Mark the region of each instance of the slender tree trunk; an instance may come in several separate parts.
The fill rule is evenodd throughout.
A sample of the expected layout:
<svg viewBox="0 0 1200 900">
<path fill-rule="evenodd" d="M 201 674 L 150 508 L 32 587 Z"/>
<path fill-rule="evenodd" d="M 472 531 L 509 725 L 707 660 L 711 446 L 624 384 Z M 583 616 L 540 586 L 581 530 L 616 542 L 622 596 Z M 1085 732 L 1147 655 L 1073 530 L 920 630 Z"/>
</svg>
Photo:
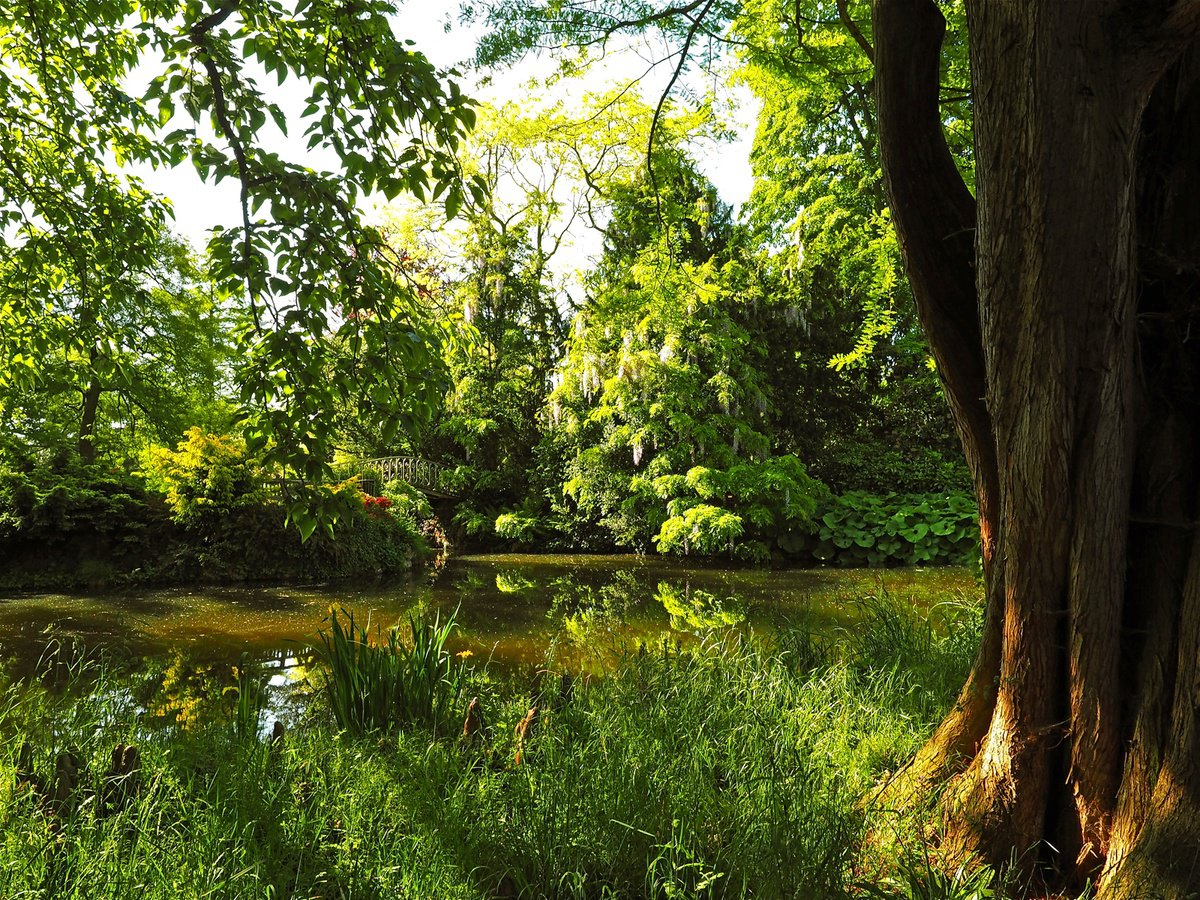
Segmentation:
<svg viewBox="0 0 1200 900">
<path fill-rule="evenodd" d="M 972 851 L 1001 864 L 1016 854 L 1022 867 L 1073 888 L 1098 875 L 1103 897 L 1182 897 L 1200 889 L 1200 747 L 1195 712 L 1200 703 L 1200 542 L 1195 525 L 1200 353 L 1187 342 L 1193 319 L 1200 317 L 1200 101 L 1187 48 L 1200 24 L 1199 3 L 1130 5 L 1120 0 L 968 1 L 975 106 L 977 209 L 969 207 L 945 149 L 937 107 L 938 56 L 944 24 L 932 0 L 875 0 L 877 87 L 884 168 L 915 297 L 973 468 L 981 509 L 988 605 L 986 636 L 971 687 L 899 784 L 909 790 L 949 773 L 947 847 L 957 856 Z M 971 249 L 957 235 L 975 232 Z"/>
<path fill-rule="evenodd" d="M 93 376 L 89 381 L 82 395 L 82 406 L 79 435 L 77 449 L 82 462 L 87 465 L 94 464 L 96 452 L 95 443 L 95 430 L 99 402 L 102 392 L 102 387 L 98 378 Z"/>
</svg>

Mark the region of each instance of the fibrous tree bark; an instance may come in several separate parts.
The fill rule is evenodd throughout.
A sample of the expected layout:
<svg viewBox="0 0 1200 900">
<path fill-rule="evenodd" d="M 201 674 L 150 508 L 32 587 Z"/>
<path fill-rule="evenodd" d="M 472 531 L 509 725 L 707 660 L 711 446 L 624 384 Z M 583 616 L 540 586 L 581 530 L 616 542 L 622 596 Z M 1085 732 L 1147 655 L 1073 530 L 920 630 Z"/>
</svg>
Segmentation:
<svg viewBox="0 0 1200 900">
<path fill-rule="evenodd" d="M 1184 897 L 1200 892 L 1200 466 L 1200 6 L 1196 0 L 967 0 L 974 103 L 977 198 L 966 190 L 946 149 L 938 106 L 939 55 L 945 24 L 933 0 L 873 0 L 876 82 L 882 160 L 914 297 L 966 449 L 979 497 L 987 604 L 984 642 L 972 676 L 949 717 L 891 790 L 914 790 L 951 778 L 945 798 L 948 850 L 1019 865 L 1070 890 L 1095 879 L 1102 897 Z"/>
</svg>

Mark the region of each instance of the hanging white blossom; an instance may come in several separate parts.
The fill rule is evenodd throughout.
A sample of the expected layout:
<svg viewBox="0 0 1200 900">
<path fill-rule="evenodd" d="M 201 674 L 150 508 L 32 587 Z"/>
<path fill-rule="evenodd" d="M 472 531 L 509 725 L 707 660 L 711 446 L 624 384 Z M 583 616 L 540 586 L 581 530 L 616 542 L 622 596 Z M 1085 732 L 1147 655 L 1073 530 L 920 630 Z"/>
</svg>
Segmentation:
<svg viewBox="0 0 1200 900">
<path fill-rule="evenodd" d="M 466 323 L 472 323 L 475 316 L 475 303 L 473 297 L 468 296 L 468 297 L 464 299 L 463 308 L 463 318 Z"/>
<path fill-rule="evenodd" d="M 732 439 L 732 451 L 735 456 L 738 455 L 740 443 L 740 432 L 735 430 Z"/>
<path fill-rule="evenodd" d="M 640 439 L 633 444 L 632 451 L 633 464 L 636 467 L 640 466 L 641 461 L 643 457 L 643 446 Z"/>
<path fill-rule="evenodd" d="M 671 344 L 664 344 L 659 353 L 659 357 L 661 361 L 665 362 L 674 357 L 674 351 L 670 345 Z"/>
</svg>

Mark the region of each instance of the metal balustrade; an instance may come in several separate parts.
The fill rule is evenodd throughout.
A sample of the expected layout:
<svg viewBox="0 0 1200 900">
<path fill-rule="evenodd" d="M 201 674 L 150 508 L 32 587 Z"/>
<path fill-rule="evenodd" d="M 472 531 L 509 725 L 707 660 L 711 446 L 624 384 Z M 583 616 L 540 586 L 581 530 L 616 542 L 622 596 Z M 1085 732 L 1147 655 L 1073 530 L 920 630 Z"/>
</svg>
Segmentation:
<svg viewBox="0 0 1200 900">
<path fill-rule="evenodd" d="M 387 482 L 397 479 L 403 480 L 428 497 L 447 498 L 453 496 L 442 488 L 441 477 L 448 467 L 431 461 L 411 456 L 391 456 L 357 461 L 357 467 L 361 469 L 365 490 L 369 487 L 373 487 L 375 491 L 367 490 L 368 494 L 376 492 Z M 373 485 L 368 483 L 374 473 L 379 483 Z"/>
<path fill-rule="evenodd" d="M 449 467 L 420 458 L 407 456 L 391 456 L 378 458 L 357 460 L 349 465 L 338 466 L 341 479 L 351 474 L 358 476 L 360 489 L 371 495 L 378 495 L 389 481 L 401 479 L 428 497 L 439 499 L 453 499 L 456 495 L 442 487 L 442 475 Z M 302 488 L 303 482 L 297 479 L 276 478 L 268 481 L 262 486 L 267 496 L 277 499 L 287 496 L 289 490 Z"/>
</svg>

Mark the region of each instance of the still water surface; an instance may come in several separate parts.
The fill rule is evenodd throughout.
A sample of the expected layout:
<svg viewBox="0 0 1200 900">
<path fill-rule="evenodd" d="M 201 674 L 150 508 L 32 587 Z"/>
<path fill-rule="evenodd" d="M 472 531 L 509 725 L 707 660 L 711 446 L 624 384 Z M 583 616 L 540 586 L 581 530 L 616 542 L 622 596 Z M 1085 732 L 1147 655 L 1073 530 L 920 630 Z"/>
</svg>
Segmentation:
<svg viewBox="0 0 1200 900">
<path fill-rule="evenodd" d="M 151 590 L 74 595 L 49 594 L 0 597 L 0 655 L 16 673 L 32 673 L 49 646 L 73 645 L 143 674 L 171 698 L 164 715 L 178 716 L 189 695 L 219 693 L 235 666 L 251 660 L 278 673 L 269 679 L 278 687 L 296 675 L 331 608 L 347 609 L 360 621 L 385 629 L 418 612 L 456 613 L 459 626 L 449 649 L 500 674 L 547 668 L 597 672 L 638 644 L 691 643 L 732 628 L 770 634 L 782 625 L 826 633 L 851 624 L 859 613 L 858 598 L 881 590 L 928 605 L 977 593 L 971 571 L 956 568 L 877 570 L 773 570 L 701 566 L 693 562 L 634 556 L 506 555 L 458 557 L 438 573 L 407 582 L 313 587 L 245 587 Z"/>
<path fill-rule="evenodd" d="M 824 630 L 854 621 L 859 597 L 883 589 L 903 599 L 919 593 L 922 604 L 975 594 L 974 576 L 966 569 L 833 570 L 829 569 L 779 570 L 707 567 L 685 561 L 633 556 L 503 554 L 457 558 L 435 575 L 404 582 L 308 587 L 211 587 L 71 595 L 45 594 L 0 597 L 0 656 L 15 660 L 20 670 L 34 664 L 52 638 L 77 640 L 89 649 L 102 648 L 117 658 L 180 651 L 216 662 L 249 654 L 269 656 L 310 645 L 331 608 L 343 608 L 385 629 L 420 611 L 459 612 L 453 651 L 465 650 L 505 667 L 543 664 L 549 654 L 564 664 L 587 665 L 590 656 L 608 649 L 698 636 L 731 626 L 769 632 L 784 624 Z"/>
</svg>

